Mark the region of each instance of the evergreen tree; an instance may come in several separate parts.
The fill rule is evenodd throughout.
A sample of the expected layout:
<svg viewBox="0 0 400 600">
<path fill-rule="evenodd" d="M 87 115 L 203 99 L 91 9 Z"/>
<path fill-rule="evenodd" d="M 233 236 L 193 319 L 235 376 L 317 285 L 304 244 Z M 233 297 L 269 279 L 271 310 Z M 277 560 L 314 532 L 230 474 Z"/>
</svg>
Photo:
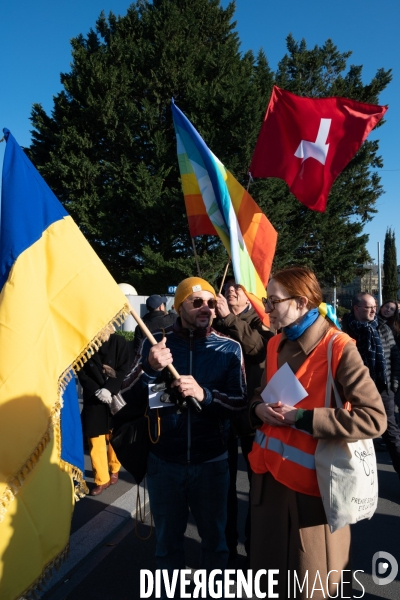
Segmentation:
<svg viewBox="0 0 400 600">
<path fill-rule="evenodd" d="M 198 130 L 214 153 L 243 184 L 247 186 L 247 170 L 274 81 L 265 53 L 240 53 L 240 42 L 233 23 L 234 5 L 222 8 L 217 0 L 137 0 L 123 17 L 101 14 L 93 30 L 72 40 L 72 71 L 60 75 L 64 90 L 54 98 L 54 107 L 50 117 L 37 103 L 32 110 L 33 141 L 28 154 L 117 280 L 131 282 L 140 293 L 165 292 L 168 285 L 196 272 L 180 181 L 170 103 L 172 97 Z M 335 184 L 325 214 L 310 212 L 290 194 L 285 183 L 274 179 L 256 181 L 249 190 L 279 232 L 275 267 L 297 263 L 310 265 L 324 281 L 352 279 L 356 265 L 367 259 L 363 226 L 373 216 L 375 203 L 382 191 L 378 176 L 369 169 L 382 166 L 377 142 L 366 142 Z M 380 70 L 368 86 L 361 83 L 361 67 L 353 67 L 343 76 L 350 53 L 340 54 L 330 40 L 321 48 L 307 49 L 304 41 L 298 44 L 288 36 L 288 53 L 281 62 L 276 77 L 277 84 L 296 93 L 314 96 L 341 95 L 369 102 L 378 102 L 378 96 L 390 80 L 390 73 Z M 203 236 L 196 241 L 203 276 L 213 282 L 221 272 L 228 258 L 217 237 Z"/>
<path fill-rule="evenodd" d="M 239 41 L 232 22 L 234 7 L 221 8 L 218 0 L 140 0 L 129 8 L 126 16 L 117 19 L 112 13 L 107 20 L 103 13 L 96 23 L 96 30 L 72 40 L 72 71 L 61 76 L 64 90 L 56 96 L 51 118 L 38 104 L 33 107 L 32 120 L 35 128 L 30 155 L 49 184 L 81 228 L 88 240 L 117 279 L 131 282 L 139 292 L 166 291 L 166 286 L 196 272 L 179 175 L 175 135 L 170 107 L 171 97 L 193 122 L 214 152 L 230 169 L 243 175 L 250 159 L 259 123 L 271 90 L 272 79 L 265 58 L 255 70 L 253 54 L 240 55 Z M 215 237 L 206 237 L 196 240 L 203 275 L 214 280 L 227 260 L 227 254 Z"/>
<path fill-rule="evenodd" d="M 384 277 L 382 291 L 383 301 L 390 299 L 397 299 L 399 285 L 398 287 L 397 268 L 397 255 L 395 239 L 395 233 L 389 227 L 386 232 L 384 246 L 383 269 L 383 273 Z"/>
</svg>

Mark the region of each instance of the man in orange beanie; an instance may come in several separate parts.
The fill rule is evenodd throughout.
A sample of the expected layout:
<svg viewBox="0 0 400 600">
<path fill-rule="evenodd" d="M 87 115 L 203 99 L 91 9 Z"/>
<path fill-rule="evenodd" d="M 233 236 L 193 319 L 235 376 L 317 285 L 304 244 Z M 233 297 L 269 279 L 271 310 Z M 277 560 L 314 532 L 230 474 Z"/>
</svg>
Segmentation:
<svg viewBox="0 0 400 600">
<path fill-rule="evenodd" d="M 229 555 L 225 535 L 229 475 L 227 445 L 231 416 L 245 409 L 246 405 L 244 369 L 240 344 L 214 331 L 210 325 L 215 316 L 216 296 L 214 288 L 206 281 L 197 277 L 191 277 L 182 281 L 177 287 L 174 304 L 179 316 L 175 324 L 165 330 L 165 334 L 152 332 L 159 342 L 153 347 L 146 339 L 133 371 L 127 381 L 124 397 L 127 402 L 134 401 L 146 387 L 165 379 L 166 366 L 172 363 L 181 376 L 170 384 L 170 403 L 159 409 L 161 421 L 161 433 L 158 443 L 152 445 L 148 461 L 147 477 L 150 500 L 157 536 L 156 557 L 159 569 L 167 569 L 171 578 L 173 569 L 185 569 L 183 541 L 190 509 L 196 522 L 201 540 L 202 555 L 200 569 L 225 569 Z M 157 427 L 154 410 L 150 410 L 152 437 L 156 436 Z"/>
</svg>

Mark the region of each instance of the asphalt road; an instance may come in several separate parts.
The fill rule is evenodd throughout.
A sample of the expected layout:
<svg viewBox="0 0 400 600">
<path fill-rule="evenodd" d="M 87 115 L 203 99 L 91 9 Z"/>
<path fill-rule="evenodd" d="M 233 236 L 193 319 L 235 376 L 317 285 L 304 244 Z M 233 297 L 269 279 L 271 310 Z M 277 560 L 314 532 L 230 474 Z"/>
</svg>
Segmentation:
<svg viewBox="0 0 400 600">
<path fill-rule="evenodd" d="M 130 475 L 122 470 L 119 483 L 111 487 L 98 497 L 87 497 L 77 504 L 72 524 L 71 551 L 68 560 L 49 582 L 43 593 L 38 596 L 43 600 L 135 600 L 140 598 L 140 569 L 155 570 L 155 533 L 150 526 L 148 513 L 144 524 L 135 520 L 136 488 Z M 400 600 L 400 573 L 389 585 L 376 585 L 372 579 L 372 559 L 376 552 L 383 551 L 393 554 L 400 566 L 400 482 L 392 467 L 387 452 L 378 452 L 380 498 L 377 512 L 371 521 L 363 521 L 352 527 L 353 543 L 353 568 L 364 571 L 356 574 L 365 591 L 359 586 L 354 587 L 353 598 L 362 597 L 367 600 L 382 598 Z M 243 544 L 243 533 L 248 497 L 248 486 L 244 463 L 241 459 L 238 477 L 240 545 L 238 558 L 227 566 L 232 569 L 244 569 L 245 555 Z M 187 567 L 194 570 L 199 566 L 199 540 L 194 523 L 190 521 L 185 536 Z M 87 478 L 89 486 L 93 486 L 90 459 L 86 456 Z M 142 506 L 145 500 L 141 489 Z"/>
</svg>

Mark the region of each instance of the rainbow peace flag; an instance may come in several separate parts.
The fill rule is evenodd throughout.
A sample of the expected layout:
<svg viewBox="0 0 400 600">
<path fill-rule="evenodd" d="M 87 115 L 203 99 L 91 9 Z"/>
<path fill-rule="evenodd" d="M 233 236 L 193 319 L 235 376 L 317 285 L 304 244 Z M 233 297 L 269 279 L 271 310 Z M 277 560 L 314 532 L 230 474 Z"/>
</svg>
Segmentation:
<svg viewBox="0 0 400 600">
<path fill-rule="evenodd" d="M 190 232 L 192 237 L 203 234 L 219 235 L 228 253 L 231 258 L 236 282 L 244 287 L 248 296 L 261 318 L 265 317 L 264 307 L 261 302 L 268 281 L 276 246 L 277 232 L 247 191 L 239 183 L 210 150 L 194 127 L 176 105 L 172 101 L 172 110 L 177 142 L 177 151 L 183 190 L 189 223 Z"/>
<path fill-rule="evenodd" d="M 85 493 L 82 432 L 74 374 L 86 361 L 88 353 L 100 348 L 103 332 L 115 323 L 122 321 L 129 310 L 125 296 L 70 217 L 7 129 L 3 131 L 7 142 L 3 166 L 0 237 L 0 561 L 0 599 L 13 600 L 34 591 L 61 561 L 67 552 L 74 498 Z"/>
</svg>

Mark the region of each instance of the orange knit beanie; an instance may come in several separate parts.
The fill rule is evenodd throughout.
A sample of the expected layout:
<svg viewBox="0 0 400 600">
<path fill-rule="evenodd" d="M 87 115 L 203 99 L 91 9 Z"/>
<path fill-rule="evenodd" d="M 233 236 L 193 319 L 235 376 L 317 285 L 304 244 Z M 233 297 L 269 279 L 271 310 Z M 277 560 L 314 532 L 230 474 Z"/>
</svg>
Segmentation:
<svg viewBox="0 0 400 600">
<path fill-rule="evenodd" d="M 180 282 L 178 286 L 175 294 L 174 305 L 175 310 L 179 313 L 179 309 L 184 300 L 190 295 L 197 292 L 202 291 L 207 291 L 213 294 L 214 298 L 216 295 L 214 288 L 205 280 L 201 278 L 197 277 L 189 277 Z"/>
</svg>

